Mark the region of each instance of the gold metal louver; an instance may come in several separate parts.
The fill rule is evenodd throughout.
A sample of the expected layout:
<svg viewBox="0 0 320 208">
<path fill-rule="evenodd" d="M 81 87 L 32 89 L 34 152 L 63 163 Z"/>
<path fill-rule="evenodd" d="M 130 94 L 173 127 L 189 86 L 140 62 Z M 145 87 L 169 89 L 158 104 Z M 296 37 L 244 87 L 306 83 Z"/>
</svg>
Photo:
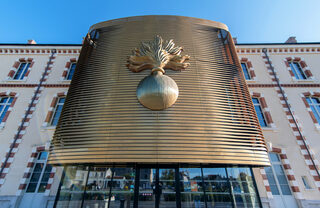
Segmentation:
<svg viewBox="0 0 320 208">
<path fill-rule="evenodd" d="M 118 19 L 100 23 L 92 26 L 90 31 L 98 33 L 98 37 L 87 36 L 82 49 L 74 76 L 71 83 L 64 107 L 51 144 L 49 162 L 53 164 L 106 163 L 195 163 L 228 164 L 259 166 L 269 165 L 266 146 L 244 77 L 242 73 L 232 39 L 226 26 L 220 23 L 195 18 L 174 16 L 141 16 Z M 166 70 L 166 75 L 172 78 L 179 87 L 179 97 L 171 107 L 163 110 L 153 111 L 140 104 L 136 95 L 137 86 L 142 79 L 151 73 L 147 69 L 138 73 L 132 73 L 126 66 L 128 57 L 133 49 L 137 47 L 143 41 L 152 41 L 157 34 L 165 40 L 173 39 L 176 44 L 183 47 L 185 54 L 190 55 L 189 66 L 184 72 Z"/>
</svg>

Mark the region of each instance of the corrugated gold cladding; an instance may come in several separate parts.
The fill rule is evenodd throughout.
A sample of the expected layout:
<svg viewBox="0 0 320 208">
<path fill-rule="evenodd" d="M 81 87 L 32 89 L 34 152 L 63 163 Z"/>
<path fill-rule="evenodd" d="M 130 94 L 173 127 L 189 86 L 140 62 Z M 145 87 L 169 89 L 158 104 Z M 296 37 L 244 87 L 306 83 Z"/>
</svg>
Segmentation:
<svg viewBox="0 0 320 208">
<path fill-rule="evenodd" d="M 223 37 L 229 32 L 220 32 L 227 27 L 219 23 L 192 18 L 171 16 L 144 16 L 121 19 L 97 24 L 91 28 L 96 29 L 101 33 L 95 47 L 89 46 L 88 41 L 84 43 L 76 70 L 52 143 L 49 162 L 53 164 L 88 163 L 124 163 L 131 162 L 154 163 L 175 163 L 179 162 L 190 163 L 239 164 L 260 166 L 269 165 L 267 150 L 259 123 L 256 116 L 248 89 L 241 71 L 230 35 L 227 42 Z M 149 74 L 148 70 L 138 73 L 133 73 L 126 68 L 126 61 L 133 48 L 137 48 L 141 41 L 151 40 L 156 35 L 160 35 L 166 40 L 173 39 L 177 45 L 183 46 L 185 53 L 191 56 L 190 65 L 187 70 L 180 72 L 167 70 L 166 74 L 176 81 L 180 92 L 177 102 L 170 108 L 163 111 L 152 111 L 142 106 L 136 98 L 136 91 L 139 81 Z"/>
</svg>

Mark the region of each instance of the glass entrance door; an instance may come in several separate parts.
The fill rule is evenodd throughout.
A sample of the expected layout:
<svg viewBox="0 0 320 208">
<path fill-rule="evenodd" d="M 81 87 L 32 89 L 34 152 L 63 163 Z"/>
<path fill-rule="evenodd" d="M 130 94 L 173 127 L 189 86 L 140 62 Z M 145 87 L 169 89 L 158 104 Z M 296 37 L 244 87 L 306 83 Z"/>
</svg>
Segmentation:
<svg viewBox="0 0 320 208">
<path fill-rule="evenodd" d="M 139 208 L 148 208 L 152 207 L 159 208 L 176 208 L 176 190 L 175 173 L 175 169 L 150 168 L 146 169 L 147 168 L 140 168 L 139 195 L 139 203 L 138 201 Z"/>
<path fill-rule="evenodd" d="M 148 208 L 153 207 L 155 206 L 156 196 L 156 173 L 156 169 L 148 168 L 141 168 L 136 170 L 140 173 L 136 175 L 139 176 L 139 187 L 138 206 L 141 208 Z"/>
<path fill-rule="evenodd" d="M 159 204 L 159 208 L 176 208 L 176 192 L 175 173 L 175 169 L 159 169 L 159 181 L 158 186 Z"/>
</svg>

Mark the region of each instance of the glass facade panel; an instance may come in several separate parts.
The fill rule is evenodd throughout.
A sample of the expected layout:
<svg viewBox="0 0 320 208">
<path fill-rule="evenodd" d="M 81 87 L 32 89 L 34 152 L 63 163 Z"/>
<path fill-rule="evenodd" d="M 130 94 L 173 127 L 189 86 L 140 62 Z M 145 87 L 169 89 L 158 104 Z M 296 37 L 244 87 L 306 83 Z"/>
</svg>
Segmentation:
<svg viewBox="0 0 320 208">
<path fill-rule="evenodd" d="M 103 168 L 95 167 L 90 169 L 90 170 L 86 187 L 86 193 L 84 197 L 84 207 L 104 207 L 108 205 L 109 199 L 109 191 L 111 182 L 112 174 L 111 168 L 105 167 L 107 168 Z"/>
<path fill-rule="evenodd" d="M 131 208 L 135 207 L 144 208 L 173 208 L 177 207 L 186 208 L 202 208 L 231 207 L 260 207 L 260 203 L 250 168 L 224 168 L 198 167 L 188 168 L 154 168 L 134 167 L 120 168 L 100 167 L 70 166 L 65 169 L 65 177 L 61 184 L 59 196 L 57 196 L 56 207 L 113 208 Z M 139 183 L 139 187 L 135 187 L 135 182 Z"/>
<path fill-rule="evenodd" d="M 140 170 L 139 190 L 139 207 L 143 208 L 154 207 L 155 203 L 156 185 L 156 169 L 142 168 Z"/>
<path fill-rule="evenodd" d="M 251 169 L 247 168 L 227 168 L 229 179 L 232 186 L 233 194 L 236 206 L 237 207 L 259 207 L 259 200 L 257 195 L 255 186 L 253 181 L 253 177 L 251 171 Z"/>
<path fill-rule="evenodd" d="M 205 191 L 207 202 L 207 207 L 211 208 L 212 207 L 232 207 L 232 202 L 230 192 L 230 185 L 228 182 L 226 170 L 225 168 L 203 168 L 203 176 L 205 187 Z"/>
<path fill-rule="evenodd" d="M 58 198 L 57 205 L 56 207 L 65 208 L 75 208 L 82 207 L 82 202 L 86 185 L 89 168 L 84 166 L 68 166 L 65 171 L 65 176 L 62 184 L 60 189 L 60 193 Z"/>
<path fill-rule="evenodd" d="M 160 194 L 159 198 L 160 204 L 159 202 L 159 207 L 166 208 L 175 208 L 176 206 L 176 192 L 175 173 L 175 169 L 159 169 L 159 196 Z"/>
<path fill-rule="evenodd" d="M 181 202 L 181 207 L 187 208 L 191 208 L 195 207 L 199 208 L 201 207 L 205 207 L 204 200 L 203 184 L 202 179 L 201 168 L 180 168 L 179 174 L 180 176 L 180 180 Z"/>
<path fill-rule="evenodd" d="M 110 204 L 109 208 L 129 208 L 133 207 L 134 197 L 134 190 L 135 170 L 132 168 L 115 168 L 111 170 L 113 170 L 113 174 L 111 186 L 111 197 Z"/>
</svg>

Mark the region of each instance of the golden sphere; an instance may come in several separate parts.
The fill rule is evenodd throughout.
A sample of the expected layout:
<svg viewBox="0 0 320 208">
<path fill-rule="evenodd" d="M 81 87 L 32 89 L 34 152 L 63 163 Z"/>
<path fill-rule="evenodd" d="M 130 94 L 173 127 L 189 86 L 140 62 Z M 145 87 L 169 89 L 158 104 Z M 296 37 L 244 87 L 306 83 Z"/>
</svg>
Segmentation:
<svg viewBox="0 0 320 208">
<path fill-rule="evenodd" d="M 179 94 L 179 90 L 177 85 L 173 79 L 159 71 L 155 71 L 150 75 L 141 80 L 137 88 L 137 97 L 140 103 L 147 108 L 154 110 L 163 110 L 170 107 L 175 103 L 177 99 Z"/>
</svg>

